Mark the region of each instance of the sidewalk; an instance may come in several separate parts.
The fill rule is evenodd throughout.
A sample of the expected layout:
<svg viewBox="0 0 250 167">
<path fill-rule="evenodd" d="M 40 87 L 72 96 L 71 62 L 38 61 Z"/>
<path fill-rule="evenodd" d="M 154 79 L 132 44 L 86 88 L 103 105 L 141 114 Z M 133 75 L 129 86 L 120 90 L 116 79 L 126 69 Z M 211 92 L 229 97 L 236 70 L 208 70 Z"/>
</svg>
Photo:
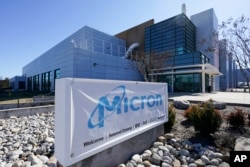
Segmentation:
<svg viewBox="0 0 250 167">
<path fill-rule="evenodd" d="M 191 102 L 199 102 L 206 101 L 210 99 L 227 103 L 229 105 L 236 105 L 250 107 L 250 93 L 234 92 L 214 92 L 210 93 L 169 93 L 169 99 L 170 101 L 177 100 L 187 100 Z"/>
</svg>

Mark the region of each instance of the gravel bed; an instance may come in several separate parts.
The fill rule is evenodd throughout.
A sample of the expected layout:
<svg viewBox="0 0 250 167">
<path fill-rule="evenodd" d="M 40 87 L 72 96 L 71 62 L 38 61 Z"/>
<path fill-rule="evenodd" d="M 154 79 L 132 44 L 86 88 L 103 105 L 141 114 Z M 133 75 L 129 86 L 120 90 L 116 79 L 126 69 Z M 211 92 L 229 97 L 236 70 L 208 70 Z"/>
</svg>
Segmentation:
<svg viewBox="0 0 250 167">
<path fill-rule="evenodd" d="M 153 145 L 150 149 L 146 150 L 141 154 L 137 154 L 133 155 L 131 159 L 125 163 L 120 164 L 118 167 L 173 167 L 171 166 L 178 167 L 213 167 L 217 166 L 222 167 L 229 167 L 229 154 L 224 155 L 215 147 L 208 145 L 203 145 L 200 143 L 193 143 L 186 139 L 175 139 L 174 134 L 168 133 L 163 136 L 160 136 L 157 141 L 153 143 Z"/>
<path fill-rule="evenodd" d="M 55 136 L 54 131 L 55 126 L 54 117 L 54 112 L 51 112 L 29 116 L 17 117 L 13 116 L 7 119 L 0 119 L 0 167 L 35 167 L 58 166 L 58 162 L 54 156 L 54 140 Z M 120 167 L 157 167 L 180 166 L 185 167 L 208 166 L 215 166 L 226 167 L 230 165 L 228 163 L 229 159 L 229 154 L 221 153 L 219 149 L 214 146 L 209 145 L 205 145 L 202 143 L 192 141 L 186 138 L 185 139 L 174 133 L 177 132 L 181 132 L 177 134 L 187 135 L 183 131 L 191 132 L 192 131 L 191 127 L 183 126 L 179 126 L 184 122 L 183 117 L 180 115 L 177 119 L 178 125 L 175 125 L 174 132 L 171 132 L 159 137 L 157 142 L 153 143 L 152 147 L 142 153 L 133 155 L 127 162 L 121 162 Z"/>
<path fill-rule="evenodd" d="M 39 166 L 43 166 L 43 167 L 56 165 L 56 159 L 52 156 L 54 152 L 54 137 L 55 139 L 54 130 L 55 126 L 54 119 L 54 112 L 49 112 L 51 113 L 46 113 L 29 116 L 17 117 L 13 116 L 7 119 L 0 119 L 0 167 L 20 167 Z"/>
</svg>

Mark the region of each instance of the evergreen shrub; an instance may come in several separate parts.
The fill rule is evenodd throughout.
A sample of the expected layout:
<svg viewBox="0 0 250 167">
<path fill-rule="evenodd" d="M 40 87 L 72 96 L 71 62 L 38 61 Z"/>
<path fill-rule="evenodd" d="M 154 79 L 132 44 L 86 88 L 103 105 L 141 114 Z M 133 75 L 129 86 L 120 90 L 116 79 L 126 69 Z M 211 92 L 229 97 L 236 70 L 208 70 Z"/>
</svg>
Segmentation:
<svg viewBox="0 0 250 167">
<path fill-rule="evenodd" d="M 213 102 L 211 100 L 206 102 L 201 105 L 191 105 L 191 106 L 186 113 L 186 117 L 191 120 L 191 121 L 194 126 L 195 130 L 201 132 L 199 133 L 205 136 L 210 135 L 210 134 L 215 132 L 219 129 L 222 122 L 222 117 L 218 110 L 215 110 L 212 104 L 209 103 Z"/>
<path fill-rule="evenodd" d="M 165 130 L 165 133 L 168 129 L 169 131 L 173 126 L 176 120 L 176 111 L 173 105 L 174 104 L 169 104 L 168 109 L 168 122 L 166 122 L 164 126 Z"/>
</svg>

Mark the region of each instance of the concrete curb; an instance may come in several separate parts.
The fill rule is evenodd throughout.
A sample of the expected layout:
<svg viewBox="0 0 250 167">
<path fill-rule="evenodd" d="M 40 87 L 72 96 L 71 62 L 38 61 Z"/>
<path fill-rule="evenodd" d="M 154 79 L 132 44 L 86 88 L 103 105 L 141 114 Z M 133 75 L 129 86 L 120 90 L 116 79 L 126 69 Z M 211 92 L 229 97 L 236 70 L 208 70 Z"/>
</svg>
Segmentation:
<svg viewBox="0 0 250 167">
<path fill-rule="evenodd" d="M 48 105 L 46 106 L 29 107 L 23 108 L 14 108 L 10 109 L 0 110 L 0 119 L 3 119 L 8 118 L 12 116 L 16 116 L 16 117 L 32 115 L 39 113 L 41 113 L 54 112 L 55 110 L 55 106 L 53 105 Z"/>
<path fill-rule="evenodd" d="M 54 105 L 54 100 L 51 100 L 47 101 L 38 101 L 26 103 L 18 103 L 18 100 L 17 103 L 13 104 L 0 104 L 0 111 L 3 110 L 16 108 L 20 108 L 33 107 L 45 106 L 50 105 Z"/>
<path fill-rule="evenodd" d="M 250 107 L 250 104 L 238 103 L 230 103 L 226 102 L 225 101 L 226 105 L 231 106 L 237 106 L 246 107 Z M 198 103 L 205 102 L 201 100 L 188 100 L 187 98 L 187 102 L 188 101 L 191 103 L 197 104 Z M 170 99 L 172 98 L 168 99 L 169 102 L 173 102 L 174 100 L 175 99 Z"/>
</svg>

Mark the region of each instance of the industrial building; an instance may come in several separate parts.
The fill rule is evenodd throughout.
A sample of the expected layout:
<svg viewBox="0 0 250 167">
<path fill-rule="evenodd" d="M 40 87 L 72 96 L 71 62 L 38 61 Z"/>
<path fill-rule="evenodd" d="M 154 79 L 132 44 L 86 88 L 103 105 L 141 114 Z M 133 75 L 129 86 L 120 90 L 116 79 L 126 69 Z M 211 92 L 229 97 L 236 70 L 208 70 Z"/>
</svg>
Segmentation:
<svg viewBox="0 0 250 167">
<path fill-rule="evenodd" d="M 230 70 L 233 74 L 236 66 L 230 66 L 230 60 L 224 62 L 220 65 L 221 60 L 219 51 L 218 36 L 218 21 L 213 8 L 194 15 L 187 17 L 185 11 L 185 6 L 183 6 L 182 11 L 179 15 L 172 17 L 157 23 L 152 19 L 121 32 L 113 36 L 86 26 L 85 26 L 34 60 L 23 67 L 23 75 L 26 79 L 26 90 L 50 91 L 54 91 L 55 87 L 55 79 L 67 77 L 82 78 L 106 79 L 121 80 L 131 80 L 142 81 L 143 77 L 138 71 L 134 64 L 133 55 L 142 52 L 149 54 L 153 52 L 168 52 L 171 56 L 166 61 L 165 66 L 160 69 L 157 73 L 150 73 L 150 76 L 159 75 L 157 82 L 167 82 L 169 87 L 169 92 L 208 92 L 212 91 L 225 90 L 231 86 L 230 83 Z"/>
<path fill-rule="evenodd" d="M 154 24 L 147 26 L 152 21 L 149 21 L 118 34 L 115 36 L 122 38 L 127 41 L 130 41 L 130 44 L 140 42 L 136 39 L 141 39 L 140 34 L 138 30 L 144 31 L 144 50 L 138 47 L 138 52 L 143 51 L 149 54 L 153 52 L 168 52 L 171 56 L 166 61 L 166 66 L 160 69 L 159 72 L 150 75 L 159 75 L 158 82 L 167 82 L 169 87 L 169 92 L 203 92 L 219 90 L 219 76 L 223 74 L 219 72 L 218 65 L 218 46 L 214 46 L 209 37 L 213 35 L 214 31 L 216 31 L 217 19 L 213 10 L 211 9 L 201 13 L 191 16 L 191 20 L 186 16 L 185 11 L 178 15 Z M 215 51 L 207 53 L 205 52 L 207 47 L 213 47 Z M 198 45 L 203 38 L 208 38 L 207 42 L 202 45 Z M 131 40 L 134 34 L 137 34 L 135 40 Z M 203 27 L 207 27 L 204 30 Z M 200 20 L 196 18 L 201 18 Z M 211 25 L 213 26 L 206 26 Z"/>
<path fill-rule="evenodd" d="M 23 74 L 27 79 L 26 85 L 28 90 L 51 91 L 55 90 L 55 79 L 68 77 L 81 78 L 110 79 L 119 80 L 141 80 L 142 78 L 137 70 L 129 60 L 122 58 L 126 53 L 125 41 L 116 37 L 104 33 L 89 27 L 85 26 L 34 60 L 25 66 L 23 68 Z"/>
</svg>

